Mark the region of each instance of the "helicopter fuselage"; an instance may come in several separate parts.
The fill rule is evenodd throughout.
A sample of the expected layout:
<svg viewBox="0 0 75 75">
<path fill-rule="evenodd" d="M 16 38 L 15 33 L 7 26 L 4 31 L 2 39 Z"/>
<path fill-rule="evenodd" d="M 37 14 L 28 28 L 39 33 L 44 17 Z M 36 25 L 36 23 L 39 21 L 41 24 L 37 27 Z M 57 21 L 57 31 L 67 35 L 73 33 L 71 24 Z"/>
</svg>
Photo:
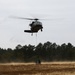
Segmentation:
<svg viewBox="0 0 75 75">
<path fill-rule="evenodd" d="M 40 29 L 42 32 L 43 26 L 42 28 L 42 23 L 38 21 L 33 21 L 33 22 L 29 24 L 30 28 L 30 30 L 24 30 L 24 32 L 33 33 L 37 33 Z"/>
</svg>

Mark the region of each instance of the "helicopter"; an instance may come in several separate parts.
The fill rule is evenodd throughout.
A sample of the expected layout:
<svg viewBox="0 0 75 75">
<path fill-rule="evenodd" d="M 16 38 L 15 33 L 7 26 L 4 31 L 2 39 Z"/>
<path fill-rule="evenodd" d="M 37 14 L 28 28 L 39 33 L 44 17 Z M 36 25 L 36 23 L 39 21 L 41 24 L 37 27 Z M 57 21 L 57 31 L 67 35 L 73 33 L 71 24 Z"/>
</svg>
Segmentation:
<svg viewBox="0 0 75 75">
<path fill-rule="evenodd" d="M 29 19 L 27 20 L 32 20 L 32 22 L 28 25 L 30 26 L 30 30 L 24 30 L 24 32 L 30 33 L 34 34 L 32 33 L 36 33 L 40 30 L 43 31 L 42 28 L 43 30 L 42 22 L 38 21 L 40 19 L 36 18 L 34 19 Z"/>
<path fill-rule="evenodd" d="M 15 18 L 21 19 L 30 20 L 32 22 L 29 24 L 30 28 L 30 30 L 24 30 L 24 32 L 31 33 L 33 33 L 31 34 L 32 36 L 34 32 L 35 33 L 39 33 L 38 32 L 40 29 L 42 33 L 43 29 L 42 22 L 38 21 L 41 19 L 35 18 L 28 18 L 16 17 L 12 17 Z"/>
</svg>

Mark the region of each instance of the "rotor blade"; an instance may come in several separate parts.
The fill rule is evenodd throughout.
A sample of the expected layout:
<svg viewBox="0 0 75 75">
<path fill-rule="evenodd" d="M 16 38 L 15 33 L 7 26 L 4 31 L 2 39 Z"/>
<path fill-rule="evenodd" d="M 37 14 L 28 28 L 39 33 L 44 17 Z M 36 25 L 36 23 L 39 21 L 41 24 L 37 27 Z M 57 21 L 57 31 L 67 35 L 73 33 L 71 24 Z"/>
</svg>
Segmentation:
<svg viewBox="0 0 75 75">
<path fill-rule="evenodd" d="M 48 19 L 50 18 L 45 18 L 43 19 L 38 19 L 41 20 L 47 20 L 45 21 L 50 20 L 48 21 L 52 20 L 50 21 L 60 20 L 64 20 L 64 18 L 56 18 Z"/>
<path fill-rule="evenodd" d="M 11 16 L 11 18 L 22 19 L 31 20 L 35 20 L 31 18 L 26 18 L 20 17 Z"/>
</svg>

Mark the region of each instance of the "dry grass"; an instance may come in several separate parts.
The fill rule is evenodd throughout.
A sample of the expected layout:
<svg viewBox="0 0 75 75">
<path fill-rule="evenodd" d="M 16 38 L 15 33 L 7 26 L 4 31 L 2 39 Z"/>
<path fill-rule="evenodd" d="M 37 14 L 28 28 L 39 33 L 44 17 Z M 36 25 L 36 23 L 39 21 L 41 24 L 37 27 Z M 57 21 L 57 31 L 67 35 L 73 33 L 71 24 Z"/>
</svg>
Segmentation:
<svg viewBox="0 0 75 75">
<path fill-rule="evenodd" d="M 75 62 L 49 62 L 51 63 L 45 62 L 47 63 L 43 63 L 39 65 L 37 65 L 34 63 L 9 63 L 11 64 L 8 63 L 4 64 L 0 64 L 0 75 L 75 75 Z"/>
</svg>

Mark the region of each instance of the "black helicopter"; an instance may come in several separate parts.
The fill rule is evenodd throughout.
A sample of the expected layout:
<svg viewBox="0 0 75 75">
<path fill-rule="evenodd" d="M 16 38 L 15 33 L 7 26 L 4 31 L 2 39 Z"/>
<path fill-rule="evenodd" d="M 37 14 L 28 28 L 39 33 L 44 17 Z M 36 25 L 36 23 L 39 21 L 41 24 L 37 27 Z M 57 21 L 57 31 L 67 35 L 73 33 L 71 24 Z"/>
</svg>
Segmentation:
<svg viewBox="0 0 75 75">
<path fill-rule="evenodd" d="M 33 33 L 37 33 L 40 29 L 42 32 L 43 27 L 41 22 L 37 20 L 40 20 L 36 18 L 34 19 L 28 19 L 30 20 L 34 20 L 28 25 L 30 26 L 30 30 L 24 30 L 24 32 Z"/>
<path fill-rule="evenodd" d="M 30 30 L 24 30 L 24 32 L 31 33 L 32 33 L 33 36 L 33 33 L 37 33 L 39 30 L 43 31 L 42 28 L 43 30 L 42 22 L 38 21 L 41 20 L 37 18 L 31 19 L 33 18 L 28 18 L 16 17 L 12 17 L 15 18 L 22 19 L 31 20 L 32 22 L 28 25 L 30 26 Z"/>
</svg>

